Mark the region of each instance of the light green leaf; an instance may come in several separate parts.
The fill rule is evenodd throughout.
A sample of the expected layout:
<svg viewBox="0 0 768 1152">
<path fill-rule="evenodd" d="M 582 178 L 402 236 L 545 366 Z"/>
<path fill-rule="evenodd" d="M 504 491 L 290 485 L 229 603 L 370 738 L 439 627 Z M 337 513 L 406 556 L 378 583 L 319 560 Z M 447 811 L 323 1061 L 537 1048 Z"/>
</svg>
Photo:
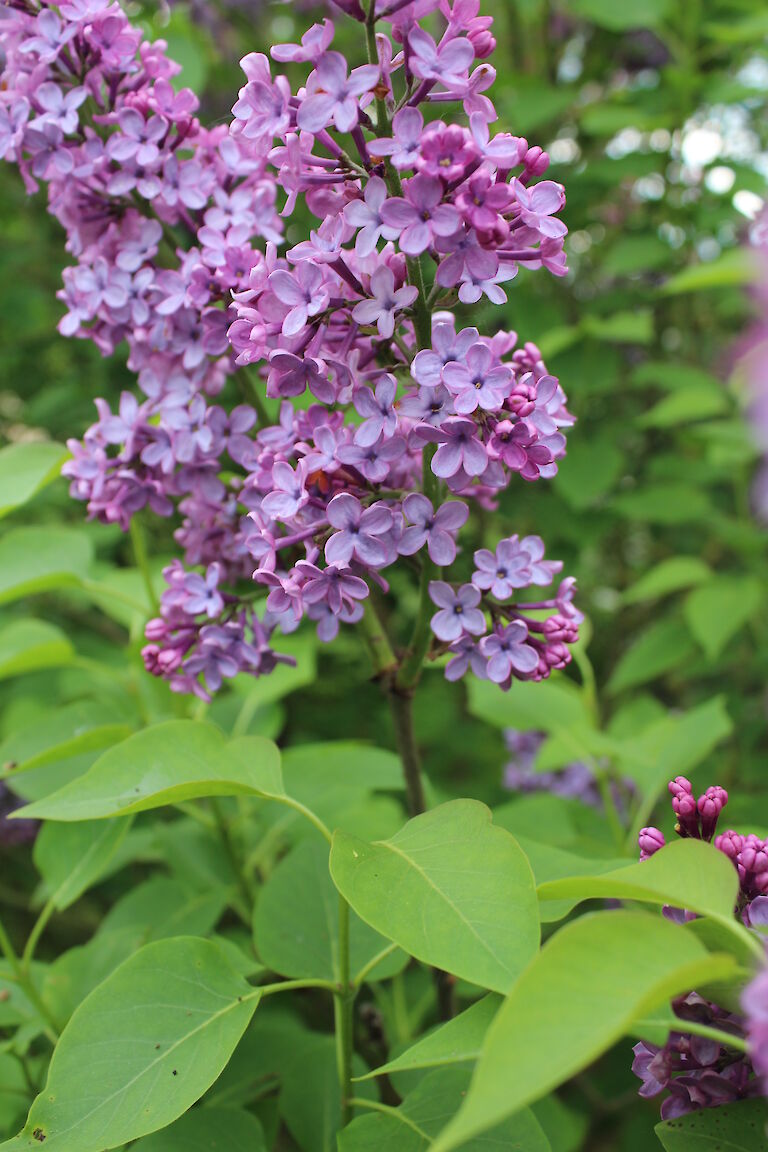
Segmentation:
<svg viewBox="0 0 768 1152">
<path fill-rule="evenodd" d="M 502 1001 L 496 994 L 488 994 L 453 1019 L 441 1025 L 392 1060 L 371 1071 L 363 1080 L 395 1072 L 444 1066 L 476 1060 L 479 1055 L 484 1037 Z"/>
<path fill-rule="evenodd" d="M 334 835 L 330 865 L 335 884 L 361 918 L 415 957 L 492 990 L 505 992 L 537 950 L 539 938 L 538 912 L 531 867 L 512 835 L 492 824 L 490 811 L 480 802 L 457 799 L 410 820 L 392 839 L 371 844 L 340 832 Z"/>
<path fill-rule="evenodd" d="M 470 1077 L 469 1069 L 443 1068 L 429 1074 L 405 1098 L 399 1108 L 385 1107 L 358 1118 L 338 1135 L 338 1152 L 391 1152 L 396 1148 L 400 1152 L 429 1152 L 433 1139 L 457 1111 L 465 1096 Z M 551 1152 L 550 1144 L 535 1116 L 529 1109 L 524 1109 L 483 1135 L 460 1145 L 462 1152 L 490 1152 L 494 1149 L 502 1149 L 506 1152 Z"/>
<path fill-rule="evenodd" d="M 34 849 L 34 861 L 46 884 L 47 892 L 57 910 L 64 910 L 76 900 L 103 875 L 131 825 L 131 817 L 109 823 L 87 822 L 68 824 L 45 823 L 37 837 Z"/>
<path fill-rule="evenodd" d="M 61 467 L 69 454 L 62 445 L 47 441 L 10 444 L 0 450 L 0 518 L 26 503 L 39 491 L 59 475 Z"/>
<path fill-rule="evenodd" d="M 108 911 L 99 928 L 99 935 L 131 929 L 135 933 L 138 944 L 172 937 L 206 935 L 218 921 L 226 903 L 227 894 L 225 889 L 200 892 L 176 879 L 160 875 L 156 875 L 130 890 Z"/>
<path fill-rule="evenodd" d="M 537 885 L 577 875 L 599 875 L 623 867 L 625 862 L 620 858 L 596 857 L 587 857 L 546 843 L 542 843 L 525 837 L 520 837 L 519 842 L 533 869 Z M 556 921 L 563 918 L 578 902 L 578 898 L 571 897 L 560 900 L 540 900 L 540 916 L 542 923 Z"/>
<path fill-rule="evenodd" d="M 682 388 L 663 398 L 641 417 L 638 422 L 641 427 L 662 428 L 671 428 L 687 423 L 704 420 L 720 415 L 729 410 L 730 405 L 725 389 L 722 385 L 717 389 L 695 387 Z"/>
<path fill-rule="evenodd" d="M 86 534 L 67 527 L 48 526 L 44 527 L 21 527 L 10 530 L 0 540 L 0 603 L 49 590 L 79 585 L 91 566 L 93 553 L 90 539 Z"/>
<path fill-rule="evenodd" d="M 38 1149 L 43 1141 L 50 1152 L 103 1152 L 166 1126 L 188 1110 L 218 1077 L 254 1013 L 260 994 L 230 968 L 222 951 L 210 942 L 187 936 L 149 945 L 131 957 L 86 998 L 69 1021 L 55 1049 L 44 1090 L 34 1102 L 22 1134 L 2 1147 L 7 1150 Z"/>
<path fill-rule="evenodd" d="M 521 730 L 567 731 L 592 727 L 592 720 L 579 688 L 571 681 L 556 675 L 537 684 L 532 682 L 517 682 L 509 693 L 499 693 L 490 682 L 472 678 L 468 682 L 470 708 L 473 715 L 503 729 L 512 727 Z"/>
<path fill-rule="evenodd" d="M 732 957 L 711 956 L 687 930 L 655 914 L 622 910 L 585 915 L 567 924 L 550 939 L 515 984 L 489 1030 L 465 1103 L 456 1117 L 436 1140 L 432 1152 L 448 1152 L 544 1095 L 595 1060 L 631 1028 L 633 1021 L 673 996 L 733 970 Z"/>
<path fill-rule="evenodd" d="M 710 659 L 715 659 L 722 653 L 731 638 L 759 611 L 764 599 L 763 583 L 756 577 L 744 577 L 722 576 L 690 593 L 684 605 L 684 615 L 692 634 Z"/>
<path fill-rule="evenodd" d="M 242 1109 L 202 1106 L 193 1109 L 165 1129 L 145 1137 L 132 1146 L 132 1152 L 267 1152 L 263 1130 L 259 1121 L 253 1114 Z"/>
<path fill-rule="evenodd" d="M 587 315 L 583 320 L 581 326 L 584 333 L 598 340 L 614 343 L 634 343 L 647 344 L 653 340 L 653 313 L 648 309 L 635 309 L 637 310 L 617 313 L 607 316 L 597 316 Z"/>
<path fill-rule="evenodd" d="M 203 721 L 180 720 L 167 722 L 144 729 L 104 753 L 84 776 L 73 781 L 58 791 L 22 810 L 27 815 L 66 821 L 97 819 L 128 814 L 201 797 L 231 795 L 283 796 L 279 753 L 274 743 L 255 736 L 228 742 L 219 729 Z"/>
<path fill-rule="evenodd" d="M 328 871 L 328 846 L 315 838 L 299 845 L 279 863 L 260 892 L 254 918 L 254 937 L 259 957 L 269 969 L 288 977 L 325 979 L 339 982 L 341 978 L 338 950 L 339 934 L 339 898 Z M 352 979 L 389 945 L 389 941 L 352 913 L 350 920 L 350 974 Z M 374 981 L 391 977 L 408 963 L 408 957 L 399 948 L 376 965 L 366 978 Z"/>
<path fill-rule="evenodd" d="M 692 657 L 695 651 L 684 623 L 672 616 L 655 621 L 631 643 L 630 647 L 622 654 L 605 688 L 610 695 L 644 684 L 673 670 Z"/>
<path fill-rule="evenodd" d="M 611 507 L 620 514 L 631 520 L 647 521 L 654 524 L 671 525 L 706 520 L 713 510 L 706 492 L 689 484 L 667 482 L 663 483 L 646 483 L 635 490 L 618 494 L 611 499 Z"/>
<path fill-rule="evenodd" d="M 657 1125 L 654 1130 L 666 1152 L 765 1152 L 768 1126 L 768 1100 L 762 1098 L 741 1101 L 713 1108 L 706 1108 Z"/>
<path fill-rule="evenodd" d="M 673 592 L 703 583 L 712 578 L 712 571 L 704 561 L 695 556 L 676 556 L 663 561 L 649 570 L 623 593 L 622 598 L 625 604 L 632 604 L 659 599 Z"/>
<path fill-rule="evenodd" d="M 598 875 L 572 876 L 542 883 L 537 889 L 541 901 L 574 898 L 580 900 L 603 897 L 673 905 L 721 920 L 731 921 L 738 893 L 738 875 L 730 860 L 713 846 L 702 841 L 687 839 L 672 842 L 645 861 Z"/>
<path fill-rule="evenodd" d="M 664 286 L 661 292 L 666 296 L 749 284 L 755 280 L 757 273 L 756 265 L 752 254 L 744 247 L 724 251 L 721 256 L 709 262 L 691 266 L 671 277 Z"/>
<path fill-rule="evenodd" d="M 0 680 L 19 675 L 49 668 L 60 667 L 71 663 L 75 655 L 74 648 L 64 633 L 53 625 L 41 620 L 15 620 L 0 631 Z"/>
</svg>

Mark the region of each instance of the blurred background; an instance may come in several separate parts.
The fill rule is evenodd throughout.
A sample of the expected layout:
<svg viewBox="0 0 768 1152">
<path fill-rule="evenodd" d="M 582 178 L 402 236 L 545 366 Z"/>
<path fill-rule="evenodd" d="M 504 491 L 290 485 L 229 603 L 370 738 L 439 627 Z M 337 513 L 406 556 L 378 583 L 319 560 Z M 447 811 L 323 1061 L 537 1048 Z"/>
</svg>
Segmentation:
<svg viewBox="0 0 768 1152">
<path fill-rule="evenodd" d="M 510 485 L 488 534 L 537 533 L 580 584 L 579 605 L 589 618 L 567 685 L 516 686 L 508 697 L 479 685 L 449 685 L 437 669 L 426 675 L 416 703 L 417 734 L 437 794 L 472 795 L 499 806 L 510 829 L 567 848 L 605 840 L 604 824 L 589 805 L 553 808 L 545 785 L 594 804 L 582 769 L 563 773 L 574 761 L 611 772 L 631 823 L 647 823 L 665 779 L 677 769 L 730 789 L 729 825 L 767 833 L 768 497 L 750 419 L 742 356 L 756 319 L 755 266 L 745 246 L 768 195 L 768 8 L 759 0 L 484 0 L 482 10 L 495 16 L 498 126 L 548 149 L 551 178 L 566 185 L 569 276 L 520 271 L 505 307 L 464 307 L 462 320 L 490 331 L 504 327 L 539 345 L 578 419 L 555 481 Z M 55 739 L 65 715 L 130 727 L 180 706 L 135 660 L 141 640 L 131 606 L 65 579 L 86 555 L 92 582 L 136 598 L 142 593 L 128 543 L 117 528 L 88 525 L 60 479 L 4 524 L 0 556 L 0 762 L 18 764 Z M 95 396 L 116 400 L 133 382 L 120 353 L 105 361 L 92 344 L 57 335 L 63 241 L 41 195 L 29 200 L 13 167 L 0 165 L 0 437 L 5 444 L 79 437 L 93 418 Z M 389 719 L 353 632 L 326 649 L 302 632 L 284 646 L 300 656 L 298 670 L 232 688 L 209 708 L 212 718 L 278 738 L 287 746 L 344 738 L 393 747 Z M 233 0 L 195 0 L 191 3 L 128 5 L 129 13 L 184 66 L 180 81 L 200 93 L 204 120 L 226 121 L 240 83 L 239 57 L 298 36 L 327 12 L 321 5 Z M 627 1045 L 570 1091 L 572 1126 L 557 1148 L 646 1152 L 658 1105 L 638 1102 Z M 0 898 L 21 931 L 28 926 L 36 885 L 20 825 L 0 832 Z M 46 947 L 52 956 L 91 932 L 103 904 L 97 892 L 52 924 Z M 30 529 L 57 545 L 58 558 L 22 589 L 9 567 Z M 26 774 L 23 794 L 30 798 L 86 769 L 95 753 L 80 749 Z M 169 553 L 163 526 L 146 522 L 148 549 L 158 571 Z M 353 60 L 360 49 L 352 22 L 338 20 L 338 38 Z M 44 628 L 19 664 L 18 628 Z M 0 1132 L 19 1118 L 0 1093 Z M 106 890 L 108 903 L 128 885 L 124 878 Z M 293 220 L 286 239 L 297 243 L 302 222 Z M 403 586 L 399 603 L 416 594 Z"/>
</svg>

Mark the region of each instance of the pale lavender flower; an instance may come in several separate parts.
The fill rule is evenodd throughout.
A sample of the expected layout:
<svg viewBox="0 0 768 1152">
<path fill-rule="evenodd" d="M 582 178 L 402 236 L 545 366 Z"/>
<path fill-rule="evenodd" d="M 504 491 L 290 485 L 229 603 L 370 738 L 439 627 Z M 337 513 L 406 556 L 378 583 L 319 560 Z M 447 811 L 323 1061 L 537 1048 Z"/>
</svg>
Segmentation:
<svg viewBox="0 0 768 1152">
<path fill-rule="evenodd" d="M 451 417 L 443 421 L 437 429 L 427 424 L 418 425 L 416 432 L 423 439 L 438 443 L 439 446 L 432 462 L 432 472 L 439 477 L 445 479 L 455 476 L 462 471 L 469 476 L 481 475 L 486 469 L 488 462 L 487 451 L 477 435 L 477 428 L 474 422 L 462 417 Z"/>
<path fill-rule="evenodd" d="M 397 389 L 397 383 L 395 377 L 387 373 L 377 384 L 374 390 L 364 386 L 357 388 L 353 395 L 353 400 L 358 413 L 365 418 L 355 433 L 355 442 L 362 447 L 369 447 L 381 437 L 392 438 L 397 426 L 397 416 L 393 407 Z"/>
<path fill-rule="evenodd" d="M 413 555 L 426 544 L 431 561 L 440 567 L 451 565 L 456 557 L 456 535 L 468 518 L 469 510 L 467 505 L 459 501 L 447 501 L 435 512 L 431 501 L 421 493 L 410 493 L 403 502 L 403 512 L 408 523 L 398 543 L 398 551 L 404 555 Z"/>
<path fill-rule="evenodd" d="M 379 501 L 364 510 L 359 500 L 348 493 L 338 493 L 328 504 L 327 513 L 330 524 L 337 530 L 325 544 L 325 557 L 328 564 L 347 565 L 353 559 L 359 560 L 362 564 L 378 568 L 387 562 L 388 551 L 381 538 L 392 529 L 392 511 Z"/>
<path fill-rule="evenodd" d="M 446 364 L 443 370 L 443 381 L 454 397 L 454 408 L 459 415 L 468 415 L 479 407 L 487 411 L 496 411 L 501 408 L 508 392 L 513 378 L 510 368 L 502 364 L 494 364 L 494 358 L 489 348 L 482 343 L 475 343 L 467 351 L 462 361 L 452 361 Z"/>
<path fill-rule="evenodd" d="M 481 643 L 481 651 L 488 661 L 487 670 L 488 678 L 495 683 L 502 684 L 516 673 L 526 674 L 534 671 L 540 660 L 535 649 L 526 643 L 528 636 L 527 626 L 520 620 L 515 620 L 506 627 L 498 628 L 490 635 L 484 638 Z"/>
<path fill-rule="evenodd" d="M 401 250 L 408 255 L 417 256 L 433 244 L 435 237 L 450 235 L 455 232 L 459 222 L 458 212 L 451 204 L 443 204 L 443 186 L 439 180 L 420 172 L 404 184 L 404 198 L 395 197 L 386 200 L 381 208 L 381 215 L 385 224 L 391 227 L 397 237 Z"/>
<path fill-rule="evenodd" d="M 362 324 L 376 324 L 380 335 L 386 338 L 393 336 L 395 312 L 411 305 L 418 295 L 417 287 L 408 285 L 395 289 L 395 278 L 392 269 L 385 265 L 380 265 L 373 273 L 370 280 L 370 289 L 372 298 L 361 301 L 352 310 L 352 317 Z"/>
<path fill-rule="evenodd" d="M 398 237 L 398 229 L 385 223 L 381 212 L 382 206 L 387 198 L 387 190 L 385 182 L 379 177 L 374 176 L 369 179 L 366 185 L 363 199 L 352 200 L 344 207 L 344 220 L 358 230 L 355 243 L 355 250 L 359 257 L 369 256 L 376 250 L 378 239 L 383 238 L 389 241 Z"/>
<path fill-rule="evenodd" d="M 375 86 L 379 76 L 379 65 L 364 65 L 354 69 L 347 77 L 347 62 L 339 52 L 331 51 L 325 53 L 319 60 L 307 83 L 307 94 L 300 107 L 298 115 L 298 124 L 301 129 L 311 132 L 318 132 L 333 122 L 339 132 L 349 132 L 358 122 L 359 97 L 368 92 Z"/>
<path fill-rule="evenodd" d="M 485 615 L 478 606 L 481 598 L 479 591 L 470 584 L 463 585 L 456 590 L 449 584 L 443 581 L 431 581 L 429 585 L 429 595 L 435 605 L 440 609 L 431 619 L 431 629 L 440 640 L 449 643 L 457 642 L 465 633 L 476 636 L 482 635 L 486 629 Z"/>
</svg>

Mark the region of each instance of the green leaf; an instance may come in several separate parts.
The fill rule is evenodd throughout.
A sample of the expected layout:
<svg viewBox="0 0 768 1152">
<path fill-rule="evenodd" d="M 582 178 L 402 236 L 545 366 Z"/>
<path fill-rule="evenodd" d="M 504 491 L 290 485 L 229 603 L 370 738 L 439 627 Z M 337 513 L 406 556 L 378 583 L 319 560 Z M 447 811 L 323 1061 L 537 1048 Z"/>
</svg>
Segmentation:
<svg viewBox="0 0 768 1152">
<path fill-rule="evenodd" d="M 337 1133 L 341 1126 L 341 1101 L 335 1043 L 332 1036 L 306 1032 L 294 1046 L 294 1057 L 284 1068 L 279 1106 L 287 1127 L 303 1152 L 337 1152 Z M 362 1060 L 354 1053 L 353 1058 L 353 1072 L 359 1076 L 366 1070 Z M 358 1092 L 361 1097 L 372 1096 L 376 1093 L 372 1085 L 362 1084 Z"/>
<path fill-rule="evenodd" d="M 496 994 L 488 994 L 453 1019 L 441 1025 L 395 1058 L 367 1074 L 364 1080 L 395 1072 L 437 1067 L 473 1061 L 478 1058 L 486 1032 L 499 1008 L 501 1001 Z"/>
<path fill-rule="evenodd" d="M 718 389 L 694 387 L 682 388 L 665 397 L 652 407 L 638 422 L 641 427 L 662 428 L 671 428 L 687 423 L 704 420 L 720 415 L 729 410 L 730 404 L 724 386 L 720 385 Z"/>
<path fill-rule="evenodd" d="M 609 30 L 619 32 L 635 28 L 652 28 L 658 26 L 673 9 L 673 0 L 631 0 L 618 6 L 609 0 L 568 0 L 567 5 L 568 12 Z"/>
<path fill-rule="evenodd" d="M 338 1135 L 338 1152 L 390 1152 L 396 1148 L 400 1152 L 428 1152 L 435 1137 L 456 1112 L 464 1098 L 471 1074 L 468 1069 L 446 1068 L 430 1073 L 405 1098 L 399 1108 L 387 1107 L 357 1118 Z M 493 1149 L 502 1149 L 506 1152 L 551 1152 L 550 1144 L 535 1116 L 529 1109 L 524 1109 L 495 1127 L 484 1135 L 459 1145 L 463 1152 L 489 1152 Z"/>
<path fill-rule="evenodd" d="M 415 957 L 492 990 L 504 992 L 536 952 L 540 935 L 533 877 L 529 863 L 512 835 L 492 824 L 490 811 L 480 802 L 457 799 L 410 820 L 392 839 L 371 844 L 340 832 L 334 835 L 330 864 L 335 885 L 362 919 Z"/>
<path fill-rule="evenodd" d="M 227 894 L 224 889 L 202 892 L 196 890 L 178 880 L 160 875 L 151 878 L 127 892 L 108 912 L 99 927 L 99 935 L 130 929 L 136 934 L 137 944 L 173 937 L 207 934 L 217 922 L 226 903 Z"/>
<path fill-rule="evenodd" d="M 187 936 L 149 945 L 131 957 L 86 998 L 69 1021 L 55 1049 L 44 1090 L 34 1102 L 22 1134 L 2 1147 L 9 1150 L 39 1149 L 41 1143 L 54 1152 L 103 1152 L 166 1126 L 188 1110 L 218 1077 L 251 1019 L 260 995 L 230 968 L 222 951 L 210 942 Z"/>
<path fill-rule="evenodd" d="M 11 444 L 0 450 L 0 518 L 26 503 L 39 491 L 59 475 L 61 467 L 69 454 L 62 445 L 46 441 Z"/>
<path fill-rule="evenodd" d="M 766 1145 L 766 1131 L 768 1127 L 768 1100 L 762 1098 L 737 1102 L 713 1108 L 706 1108 L 657 1125 L 654 1130 L 666 1152 L 764 1152 Z"/>
<path fill-rule="evenodd" d="M 599 875 L 573 876 L 543 883 L 537 888 L 541 901 L 553 899 L 574 898 L 581 900 L 601 897 L 636 900 L 685 908 L 721 920 L 732 920 L 739 887 L 737 873 L 730 860 L 713 846 L 702 841 L 687 839 L 672 842 L 645 861 Z"/>
<path fill-rule="evenodd" d="M 729 641 L 760 609 L 764 599 L 763 583 L 756 577 L 747 576 L 743 577 L 722 576 L 690 593 L 684 605 L 684 615 L 692 634 L 710 659 L 715 659 L 722 653 Z"/>
<path fill-rule="evenodd" d="M 582 320 L 581 327 L 586 334 L 596 339 L 612 343 L 632 343 L 649 344 L 653 339 L 653 313 L 648 309 L 637 309 L 633 311 L 616 313 L 608 316 L 596 316 L 588 315 Z"/>
<path fill-rule="evenodd" d="M 267 1152 L 263 1130 L 259 1121 L 253 1114 L 242 1109 L 202 1106 L 194 1109 L 161 1131 L 145 1137 L 132 1146 L 132 1152 Z"/>
<path fill-rule="evenodd" d="M 314 839 L 300 844 L 279 863 L 260 892 L 254 918 L 254 937 L 260 958 L 269 969 L 288 977 L 325 979 L 339 982 L 341 978 L 338 952 L 339 930 L 339 898 L 328 871 L 328 846 Z M 352 913 L 350 920 L 350 972 L 352 979 L 389 945 L 389 941 Z M 368 976 L 368 981 L 390 978 L 407 964 L 409 958 L 398 949 L 379 963 Z"/>
<path fill-rule="evenodd" d="M 45 527 L 19 527 L 6 532 L 0 542 L 0 603 L 53 589 L 80 585 L 92 563 L 93 552 L 89 537 L 84 533 L 65 527 L 47 526 Z"/>
<path fill-rule="evenodd" d="M 625 604 L 632 604 L 659 599 L 671 593 L 703 583 L 712 578 L 712 571 L 704 561 L 695 556 L 676 556 L 663 561 L 653 567 L 623 593 L 622 598 Z"/>
<path fill-rule="evenodd" d="M 692 657 L 695 651 L 686 628 L 682 621 L 672 617 L 657 620 L 638 636 L 620 658 L 606 686 L 607 693 L 614 694 L 644 684 L 673 670 Z"/>
<path fill-rule="evenodd" d="M 698 488 L 685 483 L 645 483 L 642 487 L 613 497 L 610 504 L 619 514 L 633 520 L 648 521 L 654 524 L 671 525 L 706 520 L 712 512 L 712 506 L 706 494 Z"/>
<path fill-rule="evenodd" d="M 108 823 L 88 822 L 69 824 L 46 823 L 37 836 L 34 849 L 34 861 L 46 884 L 48 894 L 57 910 L 64 910 L 76 900 L 103 875 L 128 831 L 131 822 L 129 818 Z"/>
<path fill-rule="evenodd" d="M 72 644 L 60 629 L 42 620 L 15 620 L 0 631 L 0 680 L 27 673 L 67 665 L 74 659 L 75 653 Z"/>
<path fill-rule="evenodd" d="M 596 504 L 612 489 L 622 473 L 625 458 L 612 437 L 604 436 L 601 440 L 592 437 L 573 444 L 559 466 L 557 476 L 553 479 L 554 487 L 569 506 L 581 511 Z"/>
<path fill-rule="evenodd" d="M 695 937 L 657 914 L 620 910 L 586 915 L 567 924 L 550 939 L 515 984 L 489 1030 L 464 1106 L 450 1125 L 436 1140 L 432 1152 L 448 1152 L 544 1095 L 595 1060 L 631 1028 L 633 1021 L 673 996 L 733 970 L 733 958 L 709 955 Z"/>
<path fill-rule="evenodd" d="M 521 837 L 519 841 L 533 869 L 537 885 L 575 875 L 599 875 L 623 866 L 622 858 L 588 857 L 544 843 Z M 578 902 L 577 898 L 572 897 L 565 899 L 540 901 L 540 916 L 542 923 L 556 921 L 563 918 Z"/>
<path fill-rule="evenodd" d="M 201 797 L 231 795 L 284 796 L 278 751 L 274 743 L 255 736 L 228 742 L 219 729 L 203 721 L 179 720 L 148 727 L 102 754 L 86 774 L 49 796 L 21 810 L 27 815 L 65 821 L 97 819 L 133 813 Z"/>
<path fill-rule="evenodd" d="M 746 249 L 741 247 L 723 252 L 721 256 L 711 261 L 686 268 L 669 279 L 662 289 L 662 294 L 667 296 L 750 284 L 756 279 L 757 270 L 753 255 Z"/>
</svg>

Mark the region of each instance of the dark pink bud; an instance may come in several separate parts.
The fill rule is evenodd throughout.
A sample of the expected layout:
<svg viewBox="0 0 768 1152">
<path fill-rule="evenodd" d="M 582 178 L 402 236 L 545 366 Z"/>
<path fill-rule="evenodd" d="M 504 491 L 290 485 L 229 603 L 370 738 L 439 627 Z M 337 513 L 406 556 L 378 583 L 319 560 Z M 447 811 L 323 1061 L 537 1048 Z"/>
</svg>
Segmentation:
<svg viewBox="0 0 768 1152">
<path fill-rule="evenodd" d="M 335 5 L 349 16 L 361 22 L 365 22 L 366 15 L 358 0 L 331 0 Z"/>
<path fill-rule="evenodd" d="M 664 846 L 666 842 L 663 833 L 658 829 L 654 827 L 642 828 L 639 834 L 638 841 L 640 852 L 640 860 L 642 861 L 647 859 Z"/>
<path fill-rule="evenodd" d="M 689 780 L 681 775 L 669 782 L 668 789 L 673 796 L 678 796 L 682 794 L 692 795 L 692 786 Z"/>
<path fill-rule="evenodd" d="M 732 830 L 728 830 L 716 837 L 714 843 L 716 848 L 728 856 L 732 861 L 736 862 L 743 845 L 743 840 L 742 836 Z"/>
<path fill-rule="evenodd" d="M 710 841 L 714 834 L 719 816 L 728 801 L 728 794 L 721 786 L 714 786 L 707 789 L 705 793 L 698 799 L 697 806 L 701 821 L 701 834 L 703 839 Z"/>
<path fill-rule="evenodd" d="M 696 801 L 692 794 L 682 791 L 678 794 L 673 796 L 672 803 L 673 810 L 678 819 L 677 830 L 682 837 L 696 838 L 700 837 L 699 821 Z"/>
<path fill-rule="evenodd" d="M 163 640 L 167 637 L 168 627 L 165 621 L 161 618 L 153 618 L 146 623 L 145 630 L 145 635 L 148 640 L 153 641 Z"/>
</svg>

